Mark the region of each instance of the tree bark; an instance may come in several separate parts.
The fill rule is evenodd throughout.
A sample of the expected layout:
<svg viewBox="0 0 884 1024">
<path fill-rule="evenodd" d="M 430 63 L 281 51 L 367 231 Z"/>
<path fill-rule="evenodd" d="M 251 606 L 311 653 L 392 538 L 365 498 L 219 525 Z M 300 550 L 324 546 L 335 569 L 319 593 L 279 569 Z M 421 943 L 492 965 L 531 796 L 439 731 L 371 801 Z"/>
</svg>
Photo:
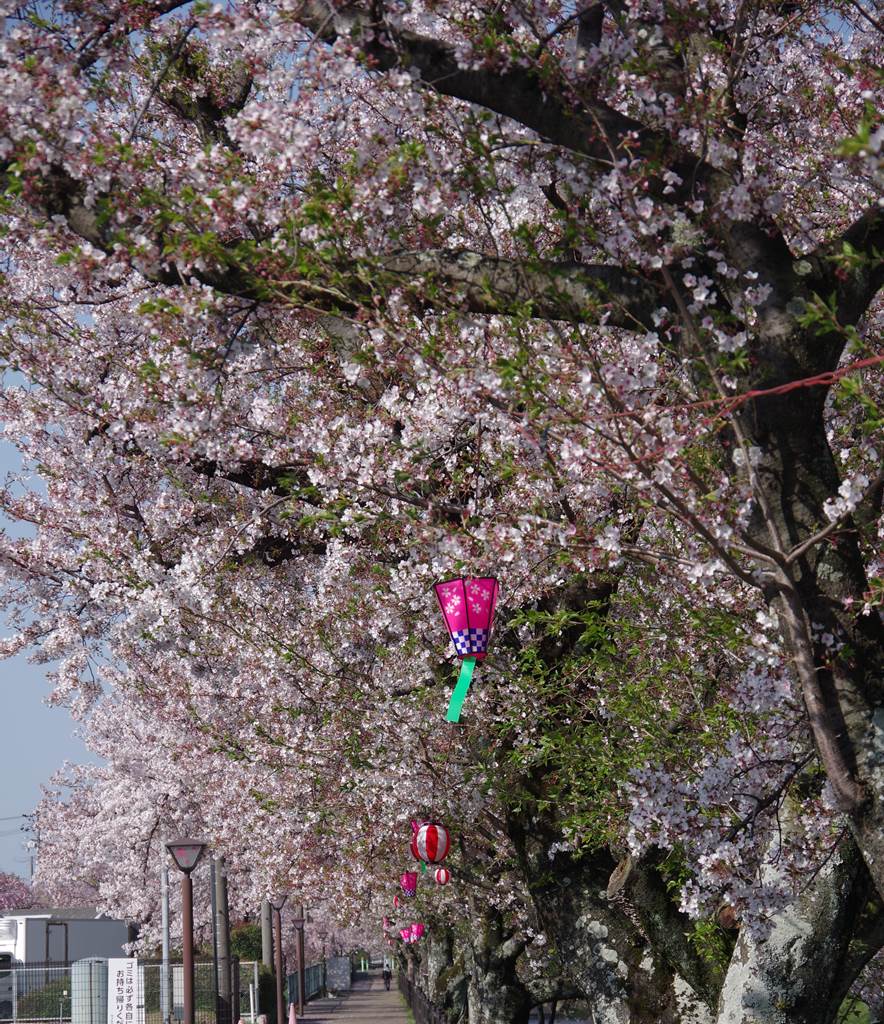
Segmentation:
<svg viewBox="0 0 884 1024">
<path fill-rule="evenodd" d="M 742 930 L 722 988 L 716 1024 L 832 1024 L 853 979 L 849 955 L 854 928 L 873 886 L 856 844 L 849 837 L 808 886 L 773 918 L 770 935 L 759 940 L 746 929 Z M 764 882 L 781 881 L 782 868 L 777 859 L 777 838 L 761 875 Z"/>
<path fill-rule="evenodd" d="M 527 1024 L 532 1004 L 529 993 L 517 974 L 517 963 L 524 949 L 524 943 L 513 939 L 507 933 L 502 915 L 490 908 L 474 922 L 474 927 L 465 945 L 465 957 L 468 980 L 467 997 L 470 1024 Z"/>
</svg>

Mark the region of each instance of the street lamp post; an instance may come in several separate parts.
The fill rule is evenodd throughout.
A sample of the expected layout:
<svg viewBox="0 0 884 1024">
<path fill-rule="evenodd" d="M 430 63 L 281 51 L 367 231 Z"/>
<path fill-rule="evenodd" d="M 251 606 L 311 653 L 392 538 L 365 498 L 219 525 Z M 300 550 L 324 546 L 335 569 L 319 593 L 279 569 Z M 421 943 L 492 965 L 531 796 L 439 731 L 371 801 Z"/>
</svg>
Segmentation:
<svg viewBox="0 0 884 1024">
<path fill-rule="evenodd" d="M 304 935 L 305 916 L 303 904 L 299 906 L 298 915 L 292 922 L 297 932 L 297 956 L 298 978 L 298 994 L 297 1013 L 299 1018 L 304 1015 L 306 979 L 305 968 Z"/>
<path fill-rule="evenodd" d="M 276 989 L 277 1011 L 277 1024 L 286 1024 L 283 993 L 283 967 L 282 942 L 281 911 L 287 899 L 288 895 L 284 894 L 270 899 L 270 904 L 273 911 L 275 923 L 275 937 Z"/>
<path fill-rule="evenodd" d="M 197 865 L 206 845 L 201 840 L 183 839 L 178 841 L 167 843 L 166 847 L 183 875 L 181 886 L 182 904 L 182 940 L 184 1017 L 182 1024 L 195 1024 L 194 982 L 193 927 L 193 893 L 191 873 Z"/>
</svg>

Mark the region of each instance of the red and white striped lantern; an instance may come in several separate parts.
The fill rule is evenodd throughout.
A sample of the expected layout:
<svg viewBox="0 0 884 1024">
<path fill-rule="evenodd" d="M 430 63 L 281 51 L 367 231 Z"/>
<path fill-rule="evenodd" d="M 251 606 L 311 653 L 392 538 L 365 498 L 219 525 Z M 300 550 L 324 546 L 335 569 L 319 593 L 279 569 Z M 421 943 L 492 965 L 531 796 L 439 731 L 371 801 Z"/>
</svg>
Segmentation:
<svg viewBox="0 0 884 1024">
<path fill-rule="evenodd" d="M 444 826 L 435 822 L 424 822 L 419 825 L 415 822 L 412 823 L 413 833 L 411 844 L 411 851 L 413 856 L 427 864 L 438 864 L 444 860 L 450 849 L 450 835 Z"/>
<path fill-rule="evenodd" d="M 451 874 L 450 870 L 444 867 L 435 869 L 434 878 L 437 885 L 443 886 L 448 884 L 451 879 Z"/>
</svg>

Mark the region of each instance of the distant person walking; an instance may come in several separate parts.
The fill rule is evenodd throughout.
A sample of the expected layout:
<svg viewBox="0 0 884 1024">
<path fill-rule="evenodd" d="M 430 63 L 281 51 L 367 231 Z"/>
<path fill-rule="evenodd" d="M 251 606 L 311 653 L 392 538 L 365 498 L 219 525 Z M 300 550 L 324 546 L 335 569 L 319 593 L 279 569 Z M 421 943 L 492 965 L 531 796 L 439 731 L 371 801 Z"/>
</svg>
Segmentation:
<svg viewBox="0 0 884 1024">
<path fill-rule="evenodd" d="M 392 977 L 392 973 L 389 966 L 385 964 L 383 968 L 382 975 L 384 983 L 385 989 L 389 991 Z"/>
</svg>

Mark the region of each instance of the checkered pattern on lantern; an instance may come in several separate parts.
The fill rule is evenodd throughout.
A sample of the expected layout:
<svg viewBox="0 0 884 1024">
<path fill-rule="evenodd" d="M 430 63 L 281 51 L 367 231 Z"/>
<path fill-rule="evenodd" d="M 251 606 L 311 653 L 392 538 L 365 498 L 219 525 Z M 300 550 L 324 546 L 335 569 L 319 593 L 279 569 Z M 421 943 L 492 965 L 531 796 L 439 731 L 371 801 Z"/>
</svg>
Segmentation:
<svg viewBox="0 0 884 1024">
<path fill-rule="evenodd" d="M 459 655 L 467 655 L 487 652 L 488 642 L 488 630 L 481 628 L 472 628 L 464 630 L 454 631 L 451 635 L 456 650 Z"/>
</svg>

